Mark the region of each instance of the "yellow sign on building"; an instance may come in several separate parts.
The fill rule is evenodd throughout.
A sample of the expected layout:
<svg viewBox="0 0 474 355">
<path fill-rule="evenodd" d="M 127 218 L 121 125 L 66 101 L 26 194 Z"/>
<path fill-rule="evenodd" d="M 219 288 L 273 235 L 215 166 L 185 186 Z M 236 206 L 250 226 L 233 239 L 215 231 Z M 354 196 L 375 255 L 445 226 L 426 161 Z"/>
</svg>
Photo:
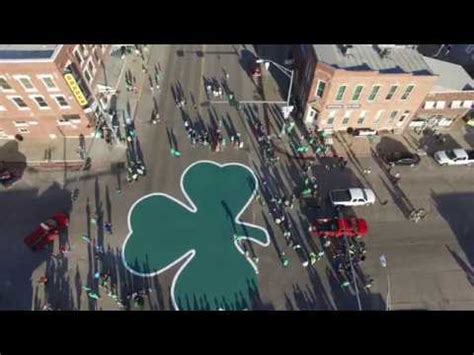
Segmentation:
<svg viewBox="0 0 474 355">
<path fill-rule="evenodd" d="M 81 107 L 87 106 L 88 102 L 85 96 L 74 77 L 71 73 L 68 73 L 64 75 L 65 79 L 74 96 Z"/>
</svg>

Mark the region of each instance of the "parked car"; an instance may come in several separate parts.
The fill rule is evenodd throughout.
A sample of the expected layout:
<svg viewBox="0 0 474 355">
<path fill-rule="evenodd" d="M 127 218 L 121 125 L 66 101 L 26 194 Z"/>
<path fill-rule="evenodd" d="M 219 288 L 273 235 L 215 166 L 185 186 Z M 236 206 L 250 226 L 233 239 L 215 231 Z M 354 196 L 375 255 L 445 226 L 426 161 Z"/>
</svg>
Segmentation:
<svg viewBox="0 0 474 355">
<path fill-rule="evenodd" d="M 24 239 L 25 244 L 33 250 L 41 250 L 56 239 L 62 231 L 66 229 L 69 224 L 69 219 L 67 215 L 63 213 L 57 213 L 46 221 L 41 223 L 35 231 L 29 235 Z"/>
<path fill-rule="evenodd" d="M 365 219 L 352 217 L 350 218 L 330 218 L 318 219 L 314 221 L 310 228 L 311 234 L 316 237 L 329 237 L 333 238 L 348 237 L 362 237 L 367 235 L 368 231 L 368 225 Z"/>
<path fill-rule="evenodd" d="M 364 206 L 371 205 L 375 203 L 375 196 L 374 192 L 370 189 L 364 188 L 350 188 L 344 189 L 333 190 L 329 192 L 329 196 L 331 203 L 335 206 Z"/>
<path fill-rule="evenodd" d="M 410 166 L 412 167 L 416 165 L 420 162 L 420 158 L 418 154 L 415 154 L 407 151 L 405 152 L 397 152 L 389 153 L 385 155 L 382 157 L 383 159 L 388 165 L 393 166 L 397 165 L 400 166 Z"/>
<path fill-rule="evenodd" d="M 449 149 L 451 150 L 439 151 L 435 152 L 433 156 L 437 163 L 444 166 L 448 165 L 469 165 L 474 163 L 474 150 L 454 149 Z"/>
</svg>

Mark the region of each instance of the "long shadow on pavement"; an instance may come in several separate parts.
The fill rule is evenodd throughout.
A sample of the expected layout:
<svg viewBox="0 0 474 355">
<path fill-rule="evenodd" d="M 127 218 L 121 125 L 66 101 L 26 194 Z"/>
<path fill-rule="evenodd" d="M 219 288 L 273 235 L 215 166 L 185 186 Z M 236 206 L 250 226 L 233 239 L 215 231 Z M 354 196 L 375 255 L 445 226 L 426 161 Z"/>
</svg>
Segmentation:
<svg viewBox="0 0 474 355">
<path fill-rule="evenodd" d="M 37 189 L 21 190 L 10 190 L 0 193 L 0 212 L 2 216 L 0 223 L 0 229 L 2 233 L 0 244 L 0 253 L 2 257 L 2 265 L 4 265 L 0 271 L 0 283 L 2 287 L 2 297 L 0 301 L 0 309 L 7 310 L 31 310 L 34 306 L 34 297 L 39 303 L 40 296 L 35 296 L 33 288 L 39 285 L 32 278 L 33 272 L 49 259 L 52 253 L 52 245 L 41 251 L 32 252 L 24 243 L 23 239 L 37 228 L 43 222 L 54 214 L 61 211 L 69 215 L 72 208 L 71 204 L 70 191 L 62 189 L 59 184 L 55 183 L 41 194 Z M 60 285 L 60 289 L 67 288 L 66 282 L 61 274 L 63 269 L 51 266 L 49 270 L 54 274 L 51 285 L 55 286 Z M 63 299 L 61 305 L 66 306 L 67 301 Z"/>
</svg>

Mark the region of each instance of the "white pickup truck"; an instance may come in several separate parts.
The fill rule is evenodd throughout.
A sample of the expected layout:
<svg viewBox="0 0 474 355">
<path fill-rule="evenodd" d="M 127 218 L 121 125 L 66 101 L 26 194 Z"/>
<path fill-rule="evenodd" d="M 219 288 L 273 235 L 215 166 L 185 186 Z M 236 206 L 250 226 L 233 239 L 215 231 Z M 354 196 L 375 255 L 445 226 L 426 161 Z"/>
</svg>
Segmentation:
<svg viewBox="0 0 474 355">
<path fill-rule="evenodd" d="M 371 205 L 375 203 L 375 196 L 374 192 L 370 189 L 362 188 L 350 188 L 346 189 L 333 190 L 329 192 L 330 202 L 335 206 L 364 206 Z"/>
<path fill-rule="evenodd" d="M 474 164 L 474 150 L 454 149 L 449 150 L 435 152 L 433 156 L 437 163 L 443 166 L 450 165 L 467 165 Z"/>
</svg>

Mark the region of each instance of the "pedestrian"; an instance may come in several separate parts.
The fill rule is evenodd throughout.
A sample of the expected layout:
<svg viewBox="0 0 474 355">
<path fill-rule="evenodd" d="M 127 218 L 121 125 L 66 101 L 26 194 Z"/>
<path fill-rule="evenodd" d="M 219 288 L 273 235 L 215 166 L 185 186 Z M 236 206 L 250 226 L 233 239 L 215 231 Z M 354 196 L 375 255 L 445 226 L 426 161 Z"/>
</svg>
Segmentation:
<svg viewBox="0 0 474 355">
<path fill-rule="evenodd" d="M 38 279 L 37 283 L 42 283 L 46 285 L 48 282 L 48 277 L 44 276 L 42 276 Z"/>
<path fill-rule="evenodd" d="M 53 310 L 52 306 L 48 303 L 46 303 L 42 308 L 43 311 L 53 311 Z"/>
<path fill-rule="evenodd" d="M 310 260 L 311 265 L 314 265 L 317 261 L 318 260 L 316 254 L 313 252 L 312 252 L 309 254 Z"/>
<path fill-rule="evenodd" d="M 317 261 L 321 260 L 324 256 L 325 254 L 325 253 L 322 249 L 319 253 L 318 251 L 317 257 Z"/>
<path fill-rule="evenodd" d="M 295 251 L 299 249 L 302 249 L 302 246 L 301 245 L 297 243 L 298 244 L 293 245 L 293 248 Z"/>
<path fill-rule="evenodd" d="M 116 192 L 117 194 L 121 194 L 122 192 L 121 188 L 120 187 L 116 187 Z"/>
<path fill-rule="evenodd" d="M 342 288 L 346 288 L 350 286 L 350 282 L 346 280 L 347 281 L 342 282 L 341 285 Z"/>
<path fill-rule="evenodd" d="M 108 222 L 104 224 L 104 227 L 107 233 L 112 234 L 112 224 L 109 222 Z"/>
<path fill-rule="evenodd" d="M 287 267 L 289 264 L 289 260 L 285 253 L 283 252 L 281 252 L 280 255 L 280 259 L 282 263 L 283 267 Z"/>
<path fill-rule="evenodd" d="M 393 176 L 394 183 L 398 183 L 401 177 L 399 172 L 396 172 Z"/>
<path fill-rule="evenodd" d="M 90 291 L 89 290 L 88 295 L 90 298 L 98 300 L 100 297 L 100 295 L 94 292 Z"/>
<path fill-rule="evenodd" d="M 64 254 L 62 255 L 67 255 L 69 253 L 70 249 L 67 245 L 61 245 L 59 249 L 60 253 Z"/>
<path fill-rule="evenodd" d="M 365 289 L 370 289 L 372 286 L 374 279 L 370 278 L 369 277 L 369 281 L 368 279 L 364 286 Z"/>
<path fill-rule="evenodd" d="M 331 245 L 331 240 L 330 242 L 329 238 L 325 237 L 323 237 L 323 241 L 324 241 L 323 245 L 326 249 L 327 248 Z"/>
</svg>

